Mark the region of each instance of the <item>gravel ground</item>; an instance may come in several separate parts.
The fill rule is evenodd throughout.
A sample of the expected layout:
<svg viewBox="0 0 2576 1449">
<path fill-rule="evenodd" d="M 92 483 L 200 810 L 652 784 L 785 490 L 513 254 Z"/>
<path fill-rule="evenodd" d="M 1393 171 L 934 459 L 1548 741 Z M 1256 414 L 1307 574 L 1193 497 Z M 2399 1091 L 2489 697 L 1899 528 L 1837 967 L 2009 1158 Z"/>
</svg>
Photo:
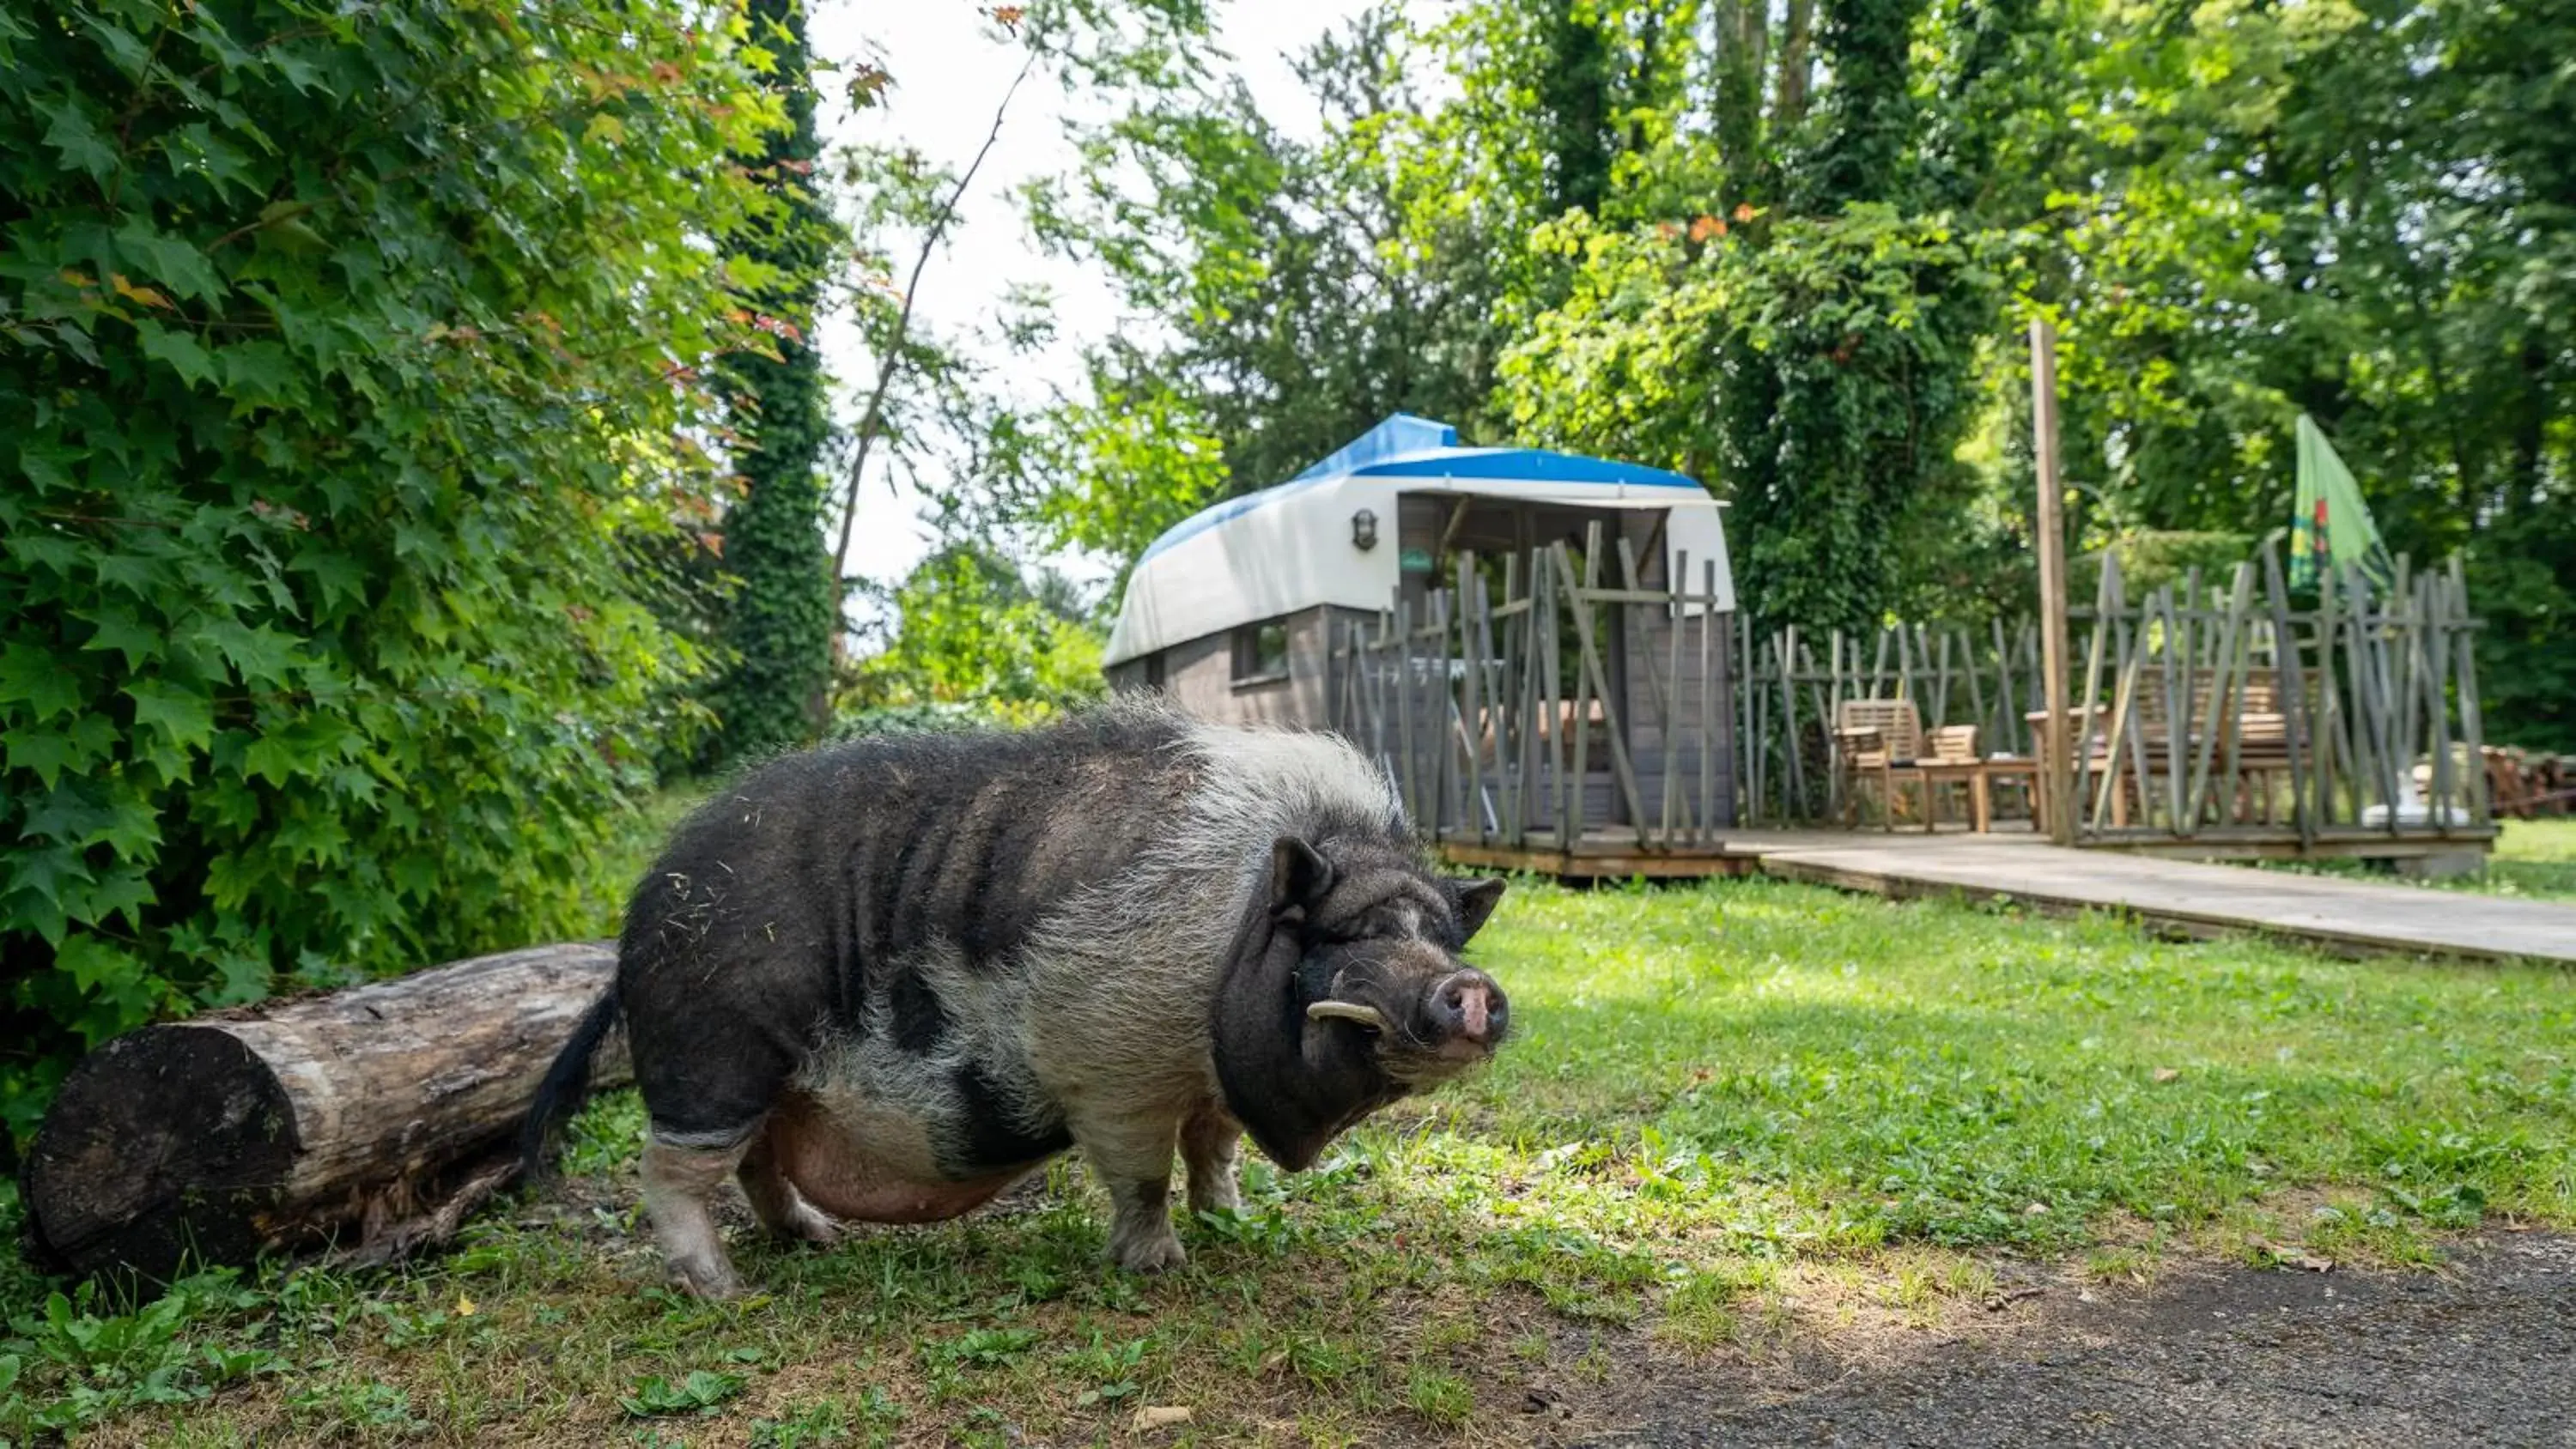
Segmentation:
<svg viewBox="0 0 2576 1449">
<path fill-rule="evenodd" d="M 2009 1302 L 1993 1330 L 1952 1336 L 1911 1354 L 1840 1360 L 1819 1352 L 1687 1383 L 1668 1379 L 1640 1390 L 1626 1430 L 1580 1441 L 1597 1449 L 1778 1445 L 2019 1446 L 2023 1445 L 2266 1446 L 2576 1445 L 2576 1237 L 2492 1231 L 2459 1244 L 2441 1273 L 2379 1274 L 2208 1267 L 2170 1271 L 2153 1288 L 2083 1288 L 2068 1280 L 2005 1281 Z"/>
</svg>

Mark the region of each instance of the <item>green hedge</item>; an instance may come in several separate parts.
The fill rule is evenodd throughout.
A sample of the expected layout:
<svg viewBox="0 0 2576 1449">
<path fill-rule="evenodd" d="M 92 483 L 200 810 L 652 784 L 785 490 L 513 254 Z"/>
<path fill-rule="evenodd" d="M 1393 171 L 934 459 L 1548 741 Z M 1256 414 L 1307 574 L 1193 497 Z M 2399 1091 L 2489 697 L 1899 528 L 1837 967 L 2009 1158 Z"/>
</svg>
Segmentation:
<svg viewBox="0 0 2576 1449">
<path fill-rule="evenodd" d="M 690 438 L 711 422 L 698 373 L 762 321 L 739 308 L 712 243 L 765 201 L 725 157 L 757 150 L 779 110 L 752 85 L 739 15 L 678 3 L 73 0 L 0 10 L 0 534 L 0 1112 L 20 1144 L 65 1064 L 88 1046 L 151 1019 L 556 935 L 577 927 L 586 878 L 653 738 L 689 725 L 677 684 L 701 664 L 647 609 L 652 543 L 683 519 L 714 517 L 713 470 Z"/>
</svg>

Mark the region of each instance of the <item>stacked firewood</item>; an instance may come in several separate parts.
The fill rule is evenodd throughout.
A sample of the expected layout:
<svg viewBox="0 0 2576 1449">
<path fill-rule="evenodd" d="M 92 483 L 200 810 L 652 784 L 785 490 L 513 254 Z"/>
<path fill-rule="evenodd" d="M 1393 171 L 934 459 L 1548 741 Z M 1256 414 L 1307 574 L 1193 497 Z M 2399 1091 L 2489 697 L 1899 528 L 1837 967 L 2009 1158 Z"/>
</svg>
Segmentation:
<svg viewBox="0 0 2576 1449">
<path fill-rule="evenodd" d="M 2492 814 L 2499 818 L 2532 818 L 2536 816 L 2564 816 L 2576 812 L 2576 757 L 2489 746 L 2483 750 Z"/>
</svg>

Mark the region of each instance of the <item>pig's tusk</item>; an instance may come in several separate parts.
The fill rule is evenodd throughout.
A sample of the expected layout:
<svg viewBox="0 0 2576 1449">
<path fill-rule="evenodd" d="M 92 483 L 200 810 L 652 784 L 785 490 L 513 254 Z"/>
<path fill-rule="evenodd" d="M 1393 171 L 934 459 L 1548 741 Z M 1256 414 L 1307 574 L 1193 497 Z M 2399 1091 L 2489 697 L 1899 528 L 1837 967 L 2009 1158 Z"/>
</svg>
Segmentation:
<svg viewBox="0 0 2576 1449">
<path fill-rule="evenodd" d="M 1322 1000 L 1310 1004 L 1305 1011 L 1308 1020 L 1341 1019 L 1351 1021 L 1373 1031 L 1384 1031 L 1387 1025 L 1384 1017 L 1377 1009 L 1357 1003 L 1335 1000 Z"/>
</svg>

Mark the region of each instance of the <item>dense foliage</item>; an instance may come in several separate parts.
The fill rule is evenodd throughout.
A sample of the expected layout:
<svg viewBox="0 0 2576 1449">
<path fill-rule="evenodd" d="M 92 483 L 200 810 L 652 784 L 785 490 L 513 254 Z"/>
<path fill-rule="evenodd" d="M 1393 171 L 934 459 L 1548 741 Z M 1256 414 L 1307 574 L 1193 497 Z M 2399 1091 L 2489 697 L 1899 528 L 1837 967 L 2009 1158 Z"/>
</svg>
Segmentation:
<svg viewBox="0 0 2576 1449">
<path fill-rule="evenodd" d="M 1152 490 L 1152 500 L 1122 501 L 1087 486 L 1081 507 L 1059 511 L 1077 543 L 1101 535 L 1081 513 L 1138 514 L 1168 522 L 1214 495 L 1197 490 L 1218 481 L 1161 441 L 1140 439 L 1125 415 L 1140 405 L 1185 436 L 1216 438 L 1226 476 L 1242 487 L 1283 480 L 1395 409 L 1435 416 L 1473 415 L 1490 384 L 1497 339 L 1487 319 L 1498 294 L 1472 216 L 1421 217 L 1452 189 L 1451 179 L 1418 166 L 1417 114 L 1427 108 L 1413 81 L 1411 51 L 1390 16 L 1370 13 L 1298 62 L 1325 113 L 1330 134 L 1320 145 L 1297 140 L 1263 117 L 1241 83 L 1206 95 L 1152 95 L 1085 144 L 1086 170 L 1069 186 L 1040 188 L 1032 217 L 1042 241 L 1105 270 L 1130 306 L 1164 325 L 1095 342 L 1086 352 L 1094 404 L 1055 421 L 1112 454 L 1141 442 L 1166 454 L 1174 473 L 1136 473 L 1126 460 L 1116 490 Z M 1122 527 L 1115 531 L 1121 550 L 1153 536 Z"/>
<path fill-rule="evenodd" d="M 2061 328 L 2061 415 L 2075 550 L 2151 556 L 2231 538 L 2235 558 L 2289 522 L 2293 421 L 2312 413 L 2354 468 L 2390 545 L 2423 561 L 2466 553 L 2492 734 L 2541 746 L 2576 747 L 2576 656 L 2560 644 L 2576 611 L 2576 356 L 2570 150 L 2576 10 L 2555 0 L 2225 0 L 2185 7 L 2144 0 L 1481 0 L 1425 28 L 1376 12 L 1313 50 L 1302 69 L 1325 122 L 1320 140 L 1291 140 L 1235 90 L 1160 87 L 1090 135 L 1083 172 L 1044 200 L 1040 234 L 1104 265 L 1149 325 L 1093 351 L 1090 391 L 1045 420 L 1054 437 L 1105 466 L 1053 468 L 1043 517 L 1060 537 L 1130 559 L 1150 530 L 1212 496 L 1270 485 L 1398 407 L 1448 418 L 1474 438 L 1572 446 L 1685 469 L 1731 500 L 1739 587 L 1750 608 L 1811 624 L 1860 622 L 1887 612 L 1966 618 L 2029 607 L 2028 318 L 2049 315 Z M 1142 397 L 1202 443 L 1153 456 L 1116 423 Z"/>
<path fill-rule="evenodd" d="M 1008 558 L 988 548 L 962 542 L 937 551 L 883 598 L 885 625 L 840 696 L 841 733 L 864 732 L 891 719 L 906 722 L 968 716 L 1024 724 L 1103 693 L 1101 641 L 1084 598 L 1056 574 L 1029 578 Z"/>
<path fill-rule="evenodd" d="M 818 300 L 835 252 L 830 214 L 810 182 L 821 149 L 816 130 L 814 82 L 802 0 L 749 0 L 754 39 L 771 58 L 762 83 L 776 95 L 788 119 L 746 163 L 779 203 L 738 242 L 737 277 L 763 280 L 755 298 L 772 321 L 775 352 L 743 352 L 726 360 L 734 401 L 735 464 L 743 494 L 722 521 L 722 571 L 731 579 L 724 603 L 725 670 L 710 703 L 722 723 L 721 754 L 738 761 L 812 741 L 822 727 L 840 595 L 824 552 L 825 487 L 819 472 L 830 433 L 822 358 L 812 334 Z"/>
<path fill-rule="evenodd" d="M 2096 493 L 2079 506 L 2124 510 L 2133 525 L 2263 534 L 2286 525 L 2295 413 L 2312 413 L 2355 472 L 2390 547 L 2423 560 L 2464 552 L 2473 605 L 2488 622 L 2479 654 L 2490 737 L 2576 749 L 2576 502 L 2576 150 L 2567 146 L 2576 82 L 2560 61 L 2576 43 L 2576 8 L 2556 0 L 2468 0 L 2200 7 L 2186 24 L 2161 23 L 2149 6 L 2103 2 L 2082 9 L 2102 22 L 2097 42 L 2057 41 L 2069 101 L 2013 137 L 2022 166 L 2056 180 L 2045 246 L 2032 248 L 2031 294 L 2064 322 L 2067 455 Z"/>
<path fill-rule="evenodd" d="M 296 0 L 74 0 L 0 18 L 0 553 L 0 1103 L 21 1138 L 71 1052 L 155 1016 L 566 933 L 642 742 L 689 727 L 672 686 L 699 664 L 648 608 L 657 541 L 712 488 L 692 433 L 708 416 L 696 378 L 743 330 L 711 239 L 761 203 L 723 158 L 752 149 L 778 109 L 749 86 L 738 22 L 719 9 L 590 0 L 347 7 Z"/>
</svg>

